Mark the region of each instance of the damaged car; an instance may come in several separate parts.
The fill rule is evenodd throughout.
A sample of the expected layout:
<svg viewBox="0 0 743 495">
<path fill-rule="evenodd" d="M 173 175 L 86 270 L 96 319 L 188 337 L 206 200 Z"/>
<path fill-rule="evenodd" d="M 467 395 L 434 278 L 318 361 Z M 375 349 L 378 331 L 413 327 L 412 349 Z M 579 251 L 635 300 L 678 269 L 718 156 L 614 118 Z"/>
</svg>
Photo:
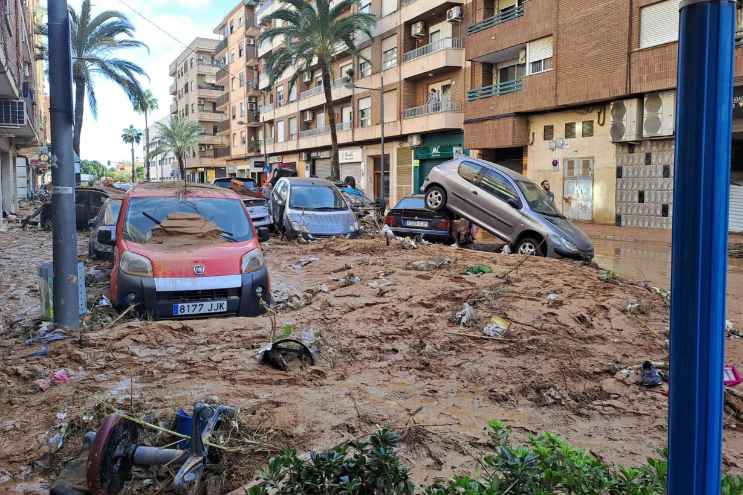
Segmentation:
<svg viewBox="0 0 743 495">
<path fill-rule="evenodd" d="M 585 234 L 558 211 L 553 202 L 542 189 L 529 179 L 509 169 L 487 161 L 465 157 L 461 157 L 435 166 L 420 189 L 425 195 L 425 204 L 428 209 L 439 212 L 447 209 L 485 229 L 509 245 L 514 252 L 524 255 L 533 255 L 591 260 L 594 256 L 594 248 L 591 241 Z"/>
<path fill-rule="evenodd" d="M 150 318 L 181 318 L 216 314 L 227 315 L 253 316 L 263 312 L 263 301 L 269 302 L 270 288 L 269 275 L 259 241 L 268 239 L 267 229 L 256 230 L 240 197 L 232 191 L 213 186 L 175 183 L 164 185 L 145 183 L 136 186 L 124 196 L 115 232 L 100 229 L 98 236 L 99 243 L 114 245 L 114 265 L 111 281 L 111 300 L 117 308 L 125 308 L 133 304 Z"/>
<path fill-rule="evenodd" d="M 279 179 L 271 192 L 271 204 L 270 209 L 276 230 L 291 238 L 298 236 L 311 237 L 326 237 L 350 235 L 354 236 L 359 233 L 359 223 L 352 209 L 337 188 L 330 182 L 324 179 L 291 177 Z"/>
</svg>

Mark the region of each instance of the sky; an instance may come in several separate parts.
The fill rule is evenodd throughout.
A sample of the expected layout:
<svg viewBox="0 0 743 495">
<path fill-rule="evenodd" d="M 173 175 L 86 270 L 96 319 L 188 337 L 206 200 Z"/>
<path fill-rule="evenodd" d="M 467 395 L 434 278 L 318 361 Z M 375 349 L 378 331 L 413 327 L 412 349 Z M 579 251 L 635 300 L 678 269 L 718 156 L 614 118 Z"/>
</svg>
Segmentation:
<svg viewBox="0 0 743 495">
<path fill-rule="evenodd" d="M 120 51 L 118 56 L 129 59 L 144 68 L 150 78 L 142 81 L 144 89 L 149 88 L 159 100 L 159 108 L 149 122 L 167 117 L 172 98 L 169 94 L 170 78 L 168 72 L 169 65 L 186 47 L 173 39 L 135 12 L 139 12 L 176 39 L 187 45 L 196 37 L 219 38 L 212 31 L 221 20 L 239 0 L 93 0 L 92 15 L 107 10 L 118 10 L 126 15 L 136 28 L 135 37 L 149 46 L 149 51 L 141 49 Z M 121 141 L 121 131 L 131 125 L 144 131 L 144 117 L 134 112 L 129 100 L 121 89 L 112 83 L 99 77 L 95 81 L 99 115 L 94 119 L 86 106 L 81 145 L 81 159 L 98 160 L 105 165 L 108 161 L 131 160 L 130 147 Z M 68 4 L 78 10 L 83 0 L 68 0 Z M 141 146 L 136 156 L 141 158 L 142 150 Z"/>
</svg>

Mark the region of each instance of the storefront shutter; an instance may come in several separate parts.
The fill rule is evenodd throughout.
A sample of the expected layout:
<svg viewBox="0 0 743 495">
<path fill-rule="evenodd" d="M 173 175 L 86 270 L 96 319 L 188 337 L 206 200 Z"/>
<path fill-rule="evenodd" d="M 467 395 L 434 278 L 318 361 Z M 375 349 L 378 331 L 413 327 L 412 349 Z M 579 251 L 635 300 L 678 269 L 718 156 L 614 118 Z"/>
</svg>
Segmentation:
<svg viewBox="0 0 743 495">
<path fill-rule="evenodd" d="M 332 175 L 331 159 L 315 159 L 315 175 L 319 178 L 325 179 Z"/>
<path fill-rule="evenodd" d="M 680 0 L 664 0 L 664 1 L 641 8 L 640 31 L 640 48 L 645 48 L 675 41 L 678 39 L 679 22 L 679 8 Z"/>
</svg>

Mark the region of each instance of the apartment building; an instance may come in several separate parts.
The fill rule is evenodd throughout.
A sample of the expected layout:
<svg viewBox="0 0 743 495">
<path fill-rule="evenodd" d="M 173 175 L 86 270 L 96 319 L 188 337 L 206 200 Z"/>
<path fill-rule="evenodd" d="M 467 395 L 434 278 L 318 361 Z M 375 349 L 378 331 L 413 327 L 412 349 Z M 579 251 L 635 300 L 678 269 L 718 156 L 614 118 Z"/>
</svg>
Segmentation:
<svg viewBox="0 0 743 495">
<path fill-rule="evenodd" d="M 224 93 L 217 99 L 217 110 L 224 113 L 225 119 L 218 125 L 219 136 L 229 145 L 221 150 L 227 162 L 227 174 L 231 176 L 248 177 L 261 181 L 264 170 L 264 161 L 258 129 L 262 126 L 258 112 L 260 93 L 258 88 L 259 64 L 256 45 L 260 31 L 256 21 L 255 10 L 256 2 L 249 0 L 241 0 L 225 17 L 213 32 L 223 37 L 214 54 L 220 65 L 216 78 L 217 83 L 224 87 Z"/>
<path fill-rule="evenodd" d="M 679 0 L 608 0 L 594 3 L 577 0 L 474 0 L 466 12 L 465 48 L 467 60 L 471 63 L 465 109 L 465 145 L 475 155 L 506 165 L 538 181 L 549 180 L 558 206 L 568 218 L 629 226 L 670 228 L 673 209 L 674 126 Z M 743 111 L 736 107 L 732 168 L 734 180 L 743 179 Z M 736 85 L 743 84 L 743 48 L 736 49 Z M 743 100 L 743 86 L 735 89 L 736 98 Z M 743 215 L 743 209 L 734 209 L 731 217 Z M 732 187 L 743 205 L 743 193 Z M 743 217 L 738 221 L 743 231 Z"/>
<path fill-rule="evenodd" d="M 150 177 L 152 181 L 163 181 L 174 180 L 178 178 L 178 164 L 174 154 L 168 151 L 166 154 L 154 156 L 150 160 Z M 149 127 L 150 143 L 146 153 L 150 155 L 163 147 L 163 142 L 160 135 L 158 124 L 167 124 L 169 118 L 164 118 Z"/>
<path fill-rule="evenodd" d="M 29 185 L 29 159 L 24 153 L 43 143 L 46 132 L 44 128 L 45 124 L 46 102 L 43 89 L 43 81 L 38 79 L 39 73 L 37 69 L 38 61 L 35 44 L 34 21 L 35 2 L 26 2 L 19 0 L 8 0 L 0 3 L 0 53 L 0 204 L 4 215 L 17 212 L 18 199 L 24 195 Z"/>
<path fill-rule="evenodd" d="M 219 40 L 203 38 L 197 38 L 170 64 L 169 73 L 173 80 L 169 90 L 174 99 L 170 108 L 170 115 L 197 122 L 202 129 L 202 134 L 198 147 L 186 160 L 185 167 L 186 179 L 193 182 L 210 182 L 216 178 L 225 176 L 227 168 L 225 136 L 220 135 L 219 127 L 226 116 L 217 109 L 217 100 L 222 96 L 224 88 L 216 83 L 216 77 L 219 67 L 215 55 Z"/>
<path fill-rule="evenodd" d="M 377 21 L 371 38 L 357 37 L 356 42 L 362 56 L 354 57 L 340 46 L 333 62 L 332 96 L 338 131 L 341 177 L 352 176 L 369 197 L 385 199 L 390 204 L 418 189 L 429 168 L 463 150 L 465 79 L 463 7 L 460 0 L 364 0 L 356 8 L 376 15 Z M 265 139 L 265 152 L 269 166 L 294 167 L 300 176 L 328 177 L 331 172 L 331 142 L 320 70 L 301 74 L 298 84 L 291 86 L 287 76 L 270 88 L 267 74 L 259 73 L 259 89 L 265 90 L 258 115 L 263 126 L 258 128 L 259 141 Z M 258 25 L 267 26 L 264 18 L 280 6 L 278 0 L 265 0 L 256 8 Z M 259 59 L 278 47 L 282 41 L 276 38 L 273 43 L 265 42 L 256 49 Z M 353 68 L 354 88 L 344 84 L 344 77 Z M 382 126 L 385 138 L 383 158 L 381 147 Z"/>
</svg>

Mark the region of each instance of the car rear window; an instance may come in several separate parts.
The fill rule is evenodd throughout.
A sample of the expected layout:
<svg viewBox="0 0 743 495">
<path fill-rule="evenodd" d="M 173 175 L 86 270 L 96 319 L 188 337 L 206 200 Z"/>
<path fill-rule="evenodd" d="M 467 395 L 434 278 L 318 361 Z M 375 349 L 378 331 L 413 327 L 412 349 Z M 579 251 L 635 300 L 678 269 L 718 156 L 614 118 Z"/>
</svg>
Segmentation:
<svg viewBox="0 0 743 495">
<path fill-rule="evenodd" d="M 394 209 L 425 209 L 425 203 L 423 198 L 404 198 L 396 205 Z"/>
<path fill-rule="evenodd" d="M 347 209 L 347 205 L 341 195 L 335 187 L 320 185 L 292 185 L 290 194 L 289 207 L 293 209 L 320 210 L 330 210 Z"/>
<path fill-rule="evenodd" d="M 206 239 L 221 239 L 232 242 L 240 242 L 252 239 L 252 228 L 242 204 L 239 199 L 211 198 L 188 198 L 182 199 L 171 197 L 141 197 L 131 199 L 127 208 L 124 230 L 125 239 L 139 243 L 149 243 L 153 238 L 162 239 L 188 237 Z"/>
</svg>

